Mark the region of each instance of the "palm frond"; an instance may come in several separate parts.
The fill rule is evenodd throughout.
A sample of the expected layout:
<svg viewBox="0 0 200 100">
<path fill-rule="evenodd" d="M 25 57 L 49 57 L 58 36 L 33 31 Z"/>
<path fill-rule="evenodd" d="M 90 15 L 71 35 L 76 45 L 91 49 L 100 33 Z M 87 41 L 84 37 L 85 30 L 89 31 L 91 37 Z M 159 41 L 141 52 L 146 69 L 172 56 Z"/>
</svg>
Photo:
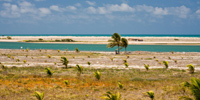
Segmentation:
<svg viewBox="0 0 200 100">
<path fill-rule="evenodd" d="M 52 76 L 54 72 L 53 70 L 52 72 L 50 68 L 45 68 L 48 76 Z"/>
<path fill-rule="evenodd" d="M 97 80 L 100 80 L 101 76 L 101 73 L 99 71 L 95 71 L 97 72 L 94 72 L 94 74 Z"/>
<path fill-rule="evenodd" d="M 34 95 L 38 100 L 42 100 L 44 97 L 44 93 L 41 93 L 37 91 L 36 92 L 35 90 Z"/>
<path fill-rule="evenodd" d="M 166 70 L 168 67 L 168 61 L 163 61 L 163 65 L 164 63 Z"/>
<path fill-rule="evenodd" d="M 192 64 L 188 64 L 190 65 L 187 65 L 189 73 L 193 74 L 195 70 L 195 68 Z"/>
<path fill-rule="evenodd" d="M 69 85 L 69 81 L 67 80 L 64 81 L 67 86 Z"/>
<path fill-rule="evenodd" d="M 150 100 L 153 100 L 155 96 L 153 91 L 149 91 L 145 93 L 147 94 L 146 95 L 150 98 L 152 99 Z"/>
<path fill-rule="evenodd" d="M 145 69 L 148 71 L 149 69 L 149 65 L 148 64 L 144 64 Z"/>
<path fill-rule="evenodd" d="M 121 90 L 123 88 L 123 84 L 120 82 L 118 82 L 118 86 Z"/>
</svg>

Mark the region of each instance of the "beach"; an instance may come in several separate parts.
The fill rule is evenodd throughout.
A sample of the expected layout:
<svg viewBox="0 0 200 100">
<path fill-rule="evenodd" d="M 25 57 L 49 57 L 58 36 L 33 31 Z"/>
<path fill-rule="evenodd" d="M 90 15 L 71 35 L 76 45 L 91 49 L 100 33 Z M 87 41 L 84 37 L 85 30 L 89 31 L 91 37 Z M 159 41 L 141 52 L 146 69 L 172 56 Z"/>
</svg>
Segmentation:
<svg viewBox="0 0 200 100">
<path fill-rule="evenodd" d="M 111 37 L 103 36 L 11 36 L 11 39 L 7 39 L 5 35 L 4 37 L 1 36 L 0 38 L 0 42 L 23 42 L 25 40 L 36 40 L 40 39 L 47 40 L 56 40 L 67 39 L 71 39 L 77 42 L 44 42 L 47 43 L 58 43 L 75 44 L 108 44 L 108 40 L 112 38 Z M 160 44 L 167 45 L 200 45 L 200 38 L 198 37 L 123 37 L 127 39 L 128 39 L 129 44 L 144 45 L 162 45 Z M 35 42 L 38 43 L 45 43 L 43 42 Z M 141 40 L 143 41 L 138 41 Z"/>
</svg>

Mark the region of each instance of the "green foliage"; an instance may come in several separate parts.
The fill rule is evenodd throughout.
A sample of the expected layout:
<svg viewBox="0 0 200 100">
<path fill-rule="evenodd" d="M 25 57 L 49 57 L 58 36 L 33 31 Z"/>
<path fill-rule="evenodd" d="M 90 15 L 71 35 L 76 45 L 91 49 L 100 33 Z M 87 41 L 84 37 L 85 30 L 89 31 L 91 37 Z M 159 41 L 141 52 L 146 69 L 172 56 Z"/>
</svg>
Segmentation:
<svg viewBox="0 0 200 100">
<path fill-rule="evenodd" d="M 65 50 L 68 51 L 68 49 Z"/>
<path fill-rule="evenodd" d="M 188 87 L 192 93 L 195 99 L 196 100 L 200 100 L 200 79 L 194 78 L 195 77 L 191 78 L 190 82 L 191 80 L 191 83 L 187 82 L 182 83 L 182 84 L 184 87 Z"/>
<path fill-rule="evenodd" d="M 63 66 L 64 64 L 66 68 L 68 68 L 68 64 L 69 62 L 67 58 L 65 57 L 61 57 L 61 61 L 63 64 Z"/>
<path fill-rule="evenodd" d="M 28 61 L 25 60 L 22 62 L 26 63 Z"/>
<path fill-rule="evenodd" d="M 51 58 L 51 55 L 48 55 L 48 58 Z"/>
<path fill-rule="evenodd" d="M 46 71 L 48 76 L 52 76 L 54 72 L 53 70 L 52 72 L 50 68 L 45 68 Z"/>
<path fill-rule="evenodd" d="M 125 59 L 123 59 L 123 63 L 127 63 L 127 60 Z"/>
<path fill-rule="evenodd" d="M 57 51 L 60 52 L 59 48 Z"/>
<path fill-rule="evenodd" d="M 129 63 L 124 63 L 124 64 L 127 69 L 129 65 L 127 64 Z"/>
<path fill-rule="evenodd" d="M 146 95 L 150 98 L 152 99 L 150 100 L 154 100 L 154 98 L 155 96 L 153 91 L 150 91 L 146 92 Z"/>
<path fill-rule="evenodd" d="M 42 100 L 44 97 L 44 93 L 41 93 L 37 91 L 36 92 L 35 90 L 34 95 L 38 100 Z"/>
<path fill-rule="evenodd" d="M 10 58 L 10 55 L 7 55 L 8 58 Z"/>
<path fill-rule="evenodd" d="M 78 48 L 75 48 L 75 52 L 78 53 L 80 52 Z"/>
<path fill-rule="evenodd" d="M 110 58 L 111 61 L 113 61 L 113 58 Z"/>
<path fill-rule="evenodd" d="M 9 36 L 7 36 L 7 39 L 13 39 Z"/>
<path fill-rule="evenodd" d="M 145 69 L 148 71 L 149 69 L 149 64 L 144 64 Z"/>
<path fill-rule="evenodd" d="M 98 71 L 96 71 L 95 73 L 94 71 L 95 78 L 98 80 L 100 80 L 102 74 Z"/>
<path fill-rule="evenodd" d="M 21 60 L 17 59 L 16 58 L 16 62 L 19 62 Z"/>
<path fill-rule="evenodd" d="M 78 65 L 76 65 L 76 69 L 77 69 L 79 75 L 81 75 L 83 70 L 83 67 Z"/>
<path fill-rule="evenodd" d="M 86 63 L 89 65 L 92 63 L 88 62 Z"/>
<path fill-rule="evenodd" d="M 108 91 L 108 92 L 105 93 L 107 94 L 102 94 L 105 96 L 101 98 L 103 99 L 110 100 L 120 100 L 121 98 L 121 94 L 119 92 L 116 94 L 114 94 Z"/>
<path fill-rule="evenodd" d="M 123 84 L 120 82 L 118 82 L 118 86 L 121 90 L 123 88 Z"/>
<path fill-rule="evenodd" d="M 131 56 L 127 55 L 127 59 Z"/>
<path fill-rule="evenodd" d="M 28 55 L 25 56 L 28 57 Z"/>
<path fill-rule="evenodd" d="M 189 73 L 193 74 L 195 70 L 195 68 L 192 64 L 188 64 L 190 65 L 187 65 Z"/>
<path fill-rule="evenodd" d="M 43 39 L 41 38 L 38 39 L 39 41 L 43 41 Z"/>
<path fill-rule="evenodd" d="M 177 65 L 177 60 L 175 60 L 174 61 Z"/>
<path fill-rule="evenodd" d="M 14 56 L 12 56 L 12 59 L 14 59 Z"/>
<path fill-rule="evenodd" d="M 116 46 L 118 47 L 118 51 L 117 54 L 119 54 L 119 47 L 121 44 L 121 35 L 117 34 L 119 33 L 114 33 L 111 38 L 112 38 L 112 40 L 108 40 L 108 42 L 110 42 L 107 46 L 107 48 L 112 48 Z"/>
<path fill-rule="evenodd" d="M 27 48 L 26 51 L 27 52 L 30 50 Z"/>
<path fill-rule="evenodd" d="M 2 64 L 1 67 L 2 69 L 6 69 L 7 67 Z"/>
<path fill-rule="evenodd" d="M 128 45 L 128 40 L 126 38 L 122 38 L 121 41 L 121 45 L 120 46 L 125 48 L 125 52 L 126 54 L 126 49 Z"/>
<path fill-rule="evenodd" d="M 179 100 L 194 100 L 192 99 L 187 96 L 181 96 L 180 95 Z"/>
<path fill-rule="evenodd" d="M 54 62 L 54 66 L 55 65 L 58 63 Z"/>
<path fill-rule="evenodd" d="M 166 70 L 168 67 L 168 61 L 163 61 L 163 65 L 164 63 Z"/>
<path fill-rule="evenodd" d="M 67 87 L 69 85 L 69 81 L 67 80 L 64 81 L 66 85 Z"/>
</svg>

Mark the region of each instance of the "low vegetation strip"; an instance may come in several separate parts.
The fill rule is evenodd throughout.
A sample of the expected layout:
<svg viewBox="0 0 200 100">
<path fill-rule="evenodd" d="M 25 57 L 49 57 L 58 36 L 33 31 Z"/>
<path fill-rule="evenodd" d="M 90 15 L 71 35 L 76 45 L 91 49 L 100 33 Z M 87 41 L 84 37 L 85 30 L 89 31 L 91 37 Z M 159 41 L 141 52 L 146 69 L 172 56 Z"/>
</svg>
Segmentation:
<svg viewBox="0 0 200 100">
<path fill-rule="evenodd" d="M 57 40 L 59 39 L 53 40 L 44 40 L 40 38 L 37 40 L 25 40 L 22 42 L 77 42 L 71 39 L 65 39 Z"/>
</svg>

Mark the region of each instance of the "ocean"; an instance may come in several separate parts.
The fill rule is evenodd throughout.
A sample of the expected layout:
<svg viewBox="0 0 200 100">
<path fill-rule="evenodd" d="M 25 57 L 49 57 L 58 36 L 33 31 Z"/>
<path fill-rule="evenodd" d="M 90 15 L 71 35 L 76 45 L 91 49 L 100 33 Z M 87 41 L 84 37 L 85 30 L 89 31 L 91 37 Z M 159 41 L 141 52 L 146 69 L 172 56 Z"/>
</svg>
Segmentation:
<svg viewBox="0 0 200 100">
<path fill-rule="evenodd" d="M 62 44 L 44 43 L 33 43 L 15 42 L 0 42 L 0 49 L 33 49 L 31 50 L 38 49 L 51 49 L 55 50 L 59 49 L 60 50 L 64 50 L 68 49 L 70 51 L 74 51 L 76 47 L 77 48 L 81 51 L 106 51 L 104 52 L 112 51 L 114 52 L 117 48 L 118 47 L 111 48 L 107 48 L 107 45 L 105 44 Z M 172 52 L 170 51 L 179 52 L 200 52 L 200 46 L 198 45 L 128 45 L 127 50 L 128 51 L 142 51 L 159 52 Z M 124 51 L 124 49 L 120 50 L 123 51 Z"/>
</svg>

